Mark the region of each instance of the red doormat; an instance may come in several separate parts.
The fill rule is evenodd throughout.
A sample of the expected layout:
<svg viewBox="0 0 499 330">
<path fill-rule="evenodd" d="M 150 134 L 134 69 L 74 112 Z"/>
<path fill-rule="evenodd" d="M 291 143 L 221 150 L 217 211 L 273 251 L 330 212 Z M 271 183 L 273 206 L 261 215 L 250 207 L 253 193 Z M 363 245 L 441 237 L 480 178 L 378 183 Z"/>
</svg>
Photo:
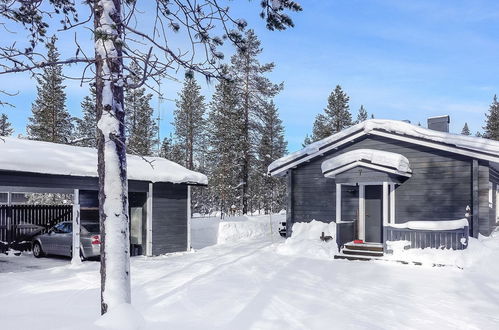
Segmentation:
<svg viewBox="0 0 499 330">
<path fill-rule="evenodd" d="M 354 240 L 353 242 L 356 244 L 362 244 L 365 242 L 362 240 Z"/>
</svg>

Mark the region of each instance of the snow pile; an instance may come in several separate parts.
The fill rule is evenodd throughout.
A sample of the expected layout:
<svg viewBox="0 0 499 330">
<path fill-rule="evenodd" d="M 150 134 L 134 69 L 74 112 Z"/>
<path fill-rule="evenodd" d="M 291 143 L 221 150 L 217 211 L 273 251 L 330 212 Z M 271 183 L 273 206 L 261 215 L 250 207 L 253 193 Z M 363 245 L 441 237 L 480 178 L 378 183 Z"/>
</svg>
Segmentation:
<svg viewBox="0 0 499 330">
<path fill-rule="evenodd" d="M 373 164 L 375 164 L 393 168 L 401 172 L 411 172 L 409 161 L 406 157 L 396 153 L 378 150 L 368 149 L 359 149 L 357 150 L 349 151 L 333 158 L 327 160 L 322 163 L 322 172 L 330 171 L 355 162 L 360 161 L 367 161 Z"/>
<path fill-rule="evenodd" d="M 331 259 L 336 252 L 337 254 L 336 233 L 336 225 L 334 222 L 328 223 L 313 220 L 310 222 L 298 222 L 293 224 L 292 232 L 292 236 L 289 238 L 282 244 L 277 247 L 277 252 L 282 255 L 308 257 L 308 258 L 321 259 Z M 320 238 L 323 232 L 325 236 L 330 236 L 333 238 L 327 242 L 322 241 Z"/>
<path fill-rule="evenodd" d="M 145 318 L 130 304 L 120 304 L 113 309 L 109 311 L 98 319 L 94 324 L 101 328 L 107 329 L 130 330 L 147 329 Z"/>
<path fill-rule="evenodd" d="M 196 218 L 191 218 L 191 244 L 194 249 L 200 249 L 209 246 L 216 245 L 218 237 L 218 230 L 219 224 L 221 220 L 219 217 L 200 217 Z"/>
<path fill-rule="evenodd" d="M 468 241 L 468 247 L 463 250 L 442 249 L 430 248 L 421 249 L 407 248 L 410 242 L 406 241 L 386 241 L 388 250 L 392 250 L 394 254 L 386 254 L 383 259 L 412 262 L 417 262 L 427 266 L 442 265 L 449 265 L 464 269 L 473 269 L 474 271 L 493 272 L 499 272 L 499 263 L 495 262 L 499 255 L 499 233 L 495 232 L 489 237 L 480 235 L 478 239 L 470 237 Z"/>
<path fill-rule="evenodd" d="M 286 164 L 299 159 L 319 152 L 327 145 L 332 144 L 358 132 L 362 131 L 367 134 L 375 130 L 388 132 L 446 144 L 499 156 L 499 142 L 487 139 L 476 137 L 437 131 L 410 124 L 402 121 L 392 120 L 371 119 L 360 123 L 319 141 L 312 143 L 303 149 L 276 160 L 269 165 L 268 170 L 270 172 Z"/>
<path fill-rule="evenodd" d="M 264 215 L 262 216 L 248 216 L 232 217 L 228 220 L 220 221 L 218 228 L 217 244 L 234 243 L 238 242 L 242 240 L 268 238 L 276 238 L 280 237 L 278 231 L 280 221 L 285 221 L 285 215 L 272 215 L 272 221 L 271 223 L 269 215 Z"/>
<path fill-rule="evenodd" d="M 0 143 L 0 169 L 44 174 L 97 177 L 97 150 L 92 148 L 80 147 L 37 141 L 3 137 Z M 208 184 L 207 177 L 200 173 L 189 170 L 180 165 L 160 157 L 142 157 L 131 155 L 127 155 L 128 180 L 135 180 L 155 182 L 188 183 Z"/>
<path fill-rule="evenodd" d="M 438 231 L 439 230 L 452 230 L 461 229 L 469 226 L 468 220 L 465 218 L 456 220 L 434 221 L 409 221 L 404 223 L 396 224 L 391 224 L 388 226 L 395 228 L 403 229 L 426 230 Z"/>
<path fill-rule="evenodd" d="M 249 216 L 242 216 L 228 217 L 222 220 L 216 217 L 211 217 L 195 218 L 191 219 L 191 242 L 193 249 L 200 249 L 212 245 L 230 243 L 236 243 L 242 240 L 267 239 L 280 239 L 278 231 L 280 222 L 286 221 L 286 213 L 272 214 L 272 229 L 269 215 Z"/>
</svg>

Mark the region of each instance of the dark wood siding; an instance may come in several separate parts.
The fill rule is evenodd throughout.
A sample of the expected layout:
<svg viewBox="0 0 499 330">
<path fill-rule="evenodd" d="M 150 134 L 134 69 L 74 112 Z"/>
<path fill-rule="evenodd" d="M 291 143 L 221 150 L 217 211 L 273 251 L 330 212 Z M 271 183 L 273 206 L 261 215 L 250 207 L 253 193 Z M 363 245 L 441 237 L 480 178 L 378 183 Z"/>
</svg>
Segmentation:
<svg viewBox="0 0 499 330">
<path fill-rule="evenodd" d="M 167 253 L 183 251 L 187 251 L 187 185 L 183 184 L 159 183 L 153 184 L 153 203 L 152 236 L 152 246 L 153 254 L 156 255 Z"/>
<path fill-rule="evenodd" d="M 73 189 L 88 190 L 98 190 L 98 178 L 94 177 L 86 177 L 63 175 L 53 175 L 22 172 L 8 171 L 0 171 L 0 186 L 15 187 L 21 187 L 28 192 L 50 191 L 59 192 L 67 192 L 71 193 Z M 142 181 L 129 180 L 129 191 L 144 192 L 148 192 L 148 182 Z"/>
<path fill-rule="evenodd" d="M 374 136 L 367 136 L 358 141 L 347 146 L 314 159 L 307 163 L 303 163 L 293 170 L 293 214 L 292 221 L 310 221 L 314 219 L 324 221 L 332 221 L 335 217 L 335 180 L 322 176 L 321 163 L 326 160 L 348 151 L 364 148 L 394 152 L 401 154 L 409 159 L 414 174 L 396 189 L 396 223 L 414 220 L 445 220 L 463 218 L 467 205 L 472 206 L 472 167 L 470 158 L 446 152 L 387 138 Z M 349 209 L 348 205 L 349 201 L 343 201 L 342 217 L 346 220 L 347 215 L 355 213 L 351 208 L 356 208 L 357 204 L 352 204 Z M 484 179 L 483 168 L 480 172 L 481 183 Z M 480 190 L 480 199 L 484 193 Z"/>
</svg>

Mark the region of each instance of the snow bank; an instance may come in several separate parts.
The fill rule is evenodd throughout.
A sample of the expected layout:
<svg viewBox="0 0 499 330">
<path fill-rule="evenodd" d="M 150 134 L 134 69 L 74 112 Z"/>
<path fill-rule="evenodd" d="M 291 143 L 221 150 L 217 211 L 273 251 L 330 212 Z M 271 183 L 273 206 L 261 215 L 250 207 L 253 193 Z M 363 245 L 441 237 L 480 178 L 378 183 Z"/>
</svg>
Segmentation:
<svg viewBox="0 0 499 330">
<path fill-rule="evenodd" d="M 285 221 L 285 216 L 281 215 L 272 215 L 272 222 L 270 222 L 269 214 L 263 216 L 249 216 L 233 217 L 228 220 L 221 221 L 219 222 L 218 231 L 217 244 L 234 243 L 244 240 L 252 239 L 269 238 L 271 237 L 276 238 L 280 237 L 278 232 L 279 222 Z"/>
<path fill-rule="evenodd" d="M 229 217 L 222 220 L 216 217 L 194 218 L 191 221 L 191 230 L 192 248 L 199 249 L 216 244 L 235 243 L 244 240 L 262 239 L 263 238 L 280 239 L 278 231 L 279 223 L 286 220 L 285 214 L 272 214 L 272 228 L 269 215 L 249 216 L 243 216 Z"/>
<path fill-rule="evenodd" d="M 0 143 L 0 169 L 44 174 L 97 177 L 97 150 L 92 148 L 80 147 L 30 140 L 3 137 Z M 207 184 L 207 177 L 200 173 L 189 170 L 180 165 L 160 157 L 141 157 L 127 154 L 128 179 L 155 182 L 190 183 Z"/>
<path fill-rule="evenodd" d="M 319 141 L 312 143 L 303 149 L 276 160 L 269 165 L 268 170 L 269 172 L 288 163 L 303 157 L 317 153 L 326 145 L 331 144 L 358 132 L 362 131 L 367 134 L 374 130 L 379 130 L 412 137 L 451 145 L 481 152 L 488 153 L 499 156 L 499 142 L 487 139 L 476 137 L 437 131 L 410 124 L 402 121 L 392 120 L 371 119 L 360 123 Z"/>
<path fill-rule="evenodd" d="M 99 327 L 106 329 L 131 330 L 146 329 L 146 323 L 144 318 L 138 311 L 134 309 L 132 305 L 128 304 L 122 304 L 117 306 L 113 309 L 109 311 L 98 319 L 94 324 Z"/>
<path fill-rule="evenodd" d="M 387 241 L 387 245 L 388 249 L 393 251 L 393 254 L 386 254 L 383 259 L 412 262 L 418 262 L 424 265 L 432 266 L 437 265 L 449 265 L 458 267 L 464 269 L 470 269 L 474 271 L 482 271 L 488 273 L 499 272 L 499 264 L 495 261 L 499 256 L 499 233 L 495 232 L 489 237 L 480 235 L 478 239 L 470 237 L 468 241 L 468 247 L 463 250 L 428 248 L 422 249 L 406 248 L 411 243 L 407 241 Z"/>
<path fill-rule="evenodd" d="M 402 172 L 411 172 L 409 162 L 407 158 L 399 154 L 391 152 L 369 149 L 359 149 L 357 150 L 350 151 L 325 161 L 321 164 L 322 172 L 330 171 L 355 162 L 364 160 L 374 164 L 390 167 Z"/>
<path fill-rule="evenodd" d="M 336 225 L 334 222 L 328 223 L 313 220 L 310 222 L 298 222 L 293 224 L 292 232 L 292 236 L 289 238 L 282 244 L 277 247 L 277 252 L 282 255 L 306 257 L 317 259 L 331 259 L 337 251 L 336 236 Z M 323 231 L 325 236 L 332 236 L 332 239 L 327 242 L 322 241 L 320 237 Z"/>
<path fill-rule="evenodd" d="M 398 224 L 391 224 L 388 226 L 395 228 L 405 229 L 424 230 L 432 230 L 436 231 L 441 230 L 452 230 L 461 229 L 469 226 L 468 220 L 464 217 L 463 219 L 443 221 L 409 221 L 404 223 Z"/>
</svg>

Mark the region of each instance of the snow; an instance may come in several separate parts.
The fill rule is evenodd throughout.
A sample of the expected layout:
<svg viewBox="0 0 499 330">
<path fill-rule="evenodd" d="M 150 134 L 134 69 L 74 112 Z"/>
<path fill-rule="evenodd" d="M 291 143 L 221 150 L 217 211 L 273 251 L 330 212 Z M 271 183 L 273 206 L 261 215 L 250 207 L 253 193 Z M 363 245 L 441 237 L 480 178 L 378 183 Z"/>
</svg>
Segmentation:
<svg viewBox="0 0 499 330">
<path fill-rule="evenodd" d="M 333 143 L 358 132 L 363 132 L 367 134 L 374 130 L 379 130 L 440 143 L 443 143 L 476 151 L 495 155 L 499 157 L 499 141 L 495 141 L 483 138 L 443 132 L 428 129 L 401 121 L 376 119 L 370 119 L 343 130 L 333 135 L 309 145 L 303 149 L 276 160 L 269 165 L 268 170 L 269 172 L 273 171 L 282 166 L 299 158 L 318 153 L 325 145 Z"/>
<path fill-rule="evenodd" d="M 297 222 L 293 224 L 292 232 L 292 236 L 286 240 L 283 244 L 277 247 L 277 251 L 279 254 L 291 256 L 305 256 L 311 258 L 316 258 L 320 259 L 331 260 L 338 251 L 336 241 L 336 225 L 334 222 L 328 223 L 313 220 L 310 222 Z M 322 241 L 320 237 L 324 231 L 324 236 L 330 236 L 333 238 L 327 242 Z"/>
<path fill-rule="evenodd" d="M 5 137 L 0 142 L 0 153 L 2 157 L 0 161 L 0 169 L 5 170 L 47 174 L 92 177 L 97 177 L 97 150 L 92 148 L 80 147 L 37 141 Z M 163 158 L 155 157 L 141 157 L 133 155 L 127 155 L 127 172 L 129 180 L 134 180 L 156 182 L 189 183 L 208 184 L 207 177 L 200 173 L 189 170 L 180 165 Z"/>
<path fill-rule="evenodd" d="M 333 170 L 358 161 L 367 161 L 373 164 L 380 165 L 393 168 L 401 172 L 411 172 L 409 161 L 406 157 L 396 153 L 378 150 L 368 149 L 359 149 L 351 151 L 339 155 L 323 162 L 321 167 L 323 173 L 327 171 Z"/>
<path fill-rule="evenodd" d="M 269 215 L 251 216 L 244 216 L 230 217 L 227 221 L 214 217 L 191 218 L 191 226 L 192 248 L 199 249 L 208 246 L 218 244 L 234 243 L 246 240 L 261 239 L 280 240 L 280 236 L 278 232 L 279 224 L 287 219 L 285 213 L 273 214 L 271 220 Z"/>
<path fill-rule="evenodd" d="M 0 319 L 4 329 L 103 329 L 97 325 L 125 328 L 124 319 L 140 323 L 142 329 L 259 329 L 431 329 L 496 329 L 499 321 L 499 262 L 499 236 L 495 233 L 489 238 L 470 239 L 470 249 L 454 252 L 456 256 L 460 255 L 460 268 L 405 265 L 383 261 L 372 262 L 335 260 L 326 256 L 318 257 L 297 251 L 294 255 L 278 253 L 284 243 L 271 237 L 251 239 L 209 246 L 192 253 L 180 253 L 155 257 L 133 257 L 131 261 L 132 281 L 132 306 L 118 306 L 106 317 L 100 319 L 99 292 L 100 279 L 98 262 L 85 262 L 77 270 L 54 259 L 40 259 L 54 264 L 50 268 L 13 273 L 0 273 Z M 314 235 L 308 229 L 294 238 L 302 237 L 301 242 L 312 242 L 321 224 L 312 224 Z M 13 259 L 0 256 L 0 262 Z M 107 319 L 112 319 L 112 324 L 106 324 Z M 302 232 L 298 226 L 296 233 Z M 25 255 L 18 258 L 31 258 Z"/>
<path fill-rule="evenodd" d="M 98 327 L 106 329 L 127 330 L 131 330 L 140 329 L 145 324 L 145 320 L 143 316 L 130 304 L 120 304 L 97 320 L 94 324 Z"/>
<path fill-rule="evenodd" d="M 469 226 L 468 220 L 464 218 L 456 220 L 434 221 L 409 221 L 404 223 L 396 224 L 390 224 L 389 226 L 396 228 L 406 229 L 423 230 L 430 230 L 434 231 L 445 230 L 452 230 L 461 229 Z"/>
</svg>

